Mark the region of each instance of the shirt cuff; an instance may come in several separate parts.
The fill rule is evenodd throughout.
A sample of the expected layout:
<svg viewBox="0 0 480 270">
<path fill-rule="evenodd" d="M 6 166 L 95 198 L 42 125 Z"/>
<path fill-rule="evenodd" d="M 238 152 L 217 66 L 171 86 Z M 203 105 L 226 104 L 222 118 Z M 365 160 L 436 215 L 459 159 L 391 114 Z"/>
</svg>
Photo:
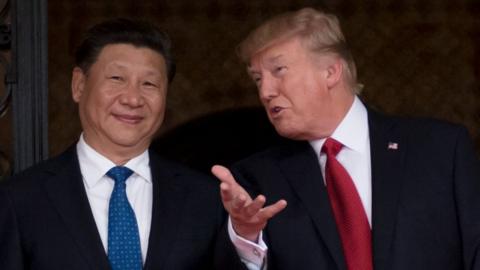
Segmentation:
<svg viewBox="0 0 480 270">
<path fill-rule="evenodd" d="M 242 237 L 238 235 L 234 230 L 231 221 L 230 216 L 228 219 L 228 231 L 230 239 L 235 247 L 238 254 L 241 260 L 249 266 L 249 265 L 253 264 L 257 267 L 253 268 L 247 267 L 250 269 L 261 269 L 263 265 L 264 261 L 268 248 L 263 240 L 263 234 L 261 231 L 259 236 L 258 243 L 253 242 Z"/>
</svg>

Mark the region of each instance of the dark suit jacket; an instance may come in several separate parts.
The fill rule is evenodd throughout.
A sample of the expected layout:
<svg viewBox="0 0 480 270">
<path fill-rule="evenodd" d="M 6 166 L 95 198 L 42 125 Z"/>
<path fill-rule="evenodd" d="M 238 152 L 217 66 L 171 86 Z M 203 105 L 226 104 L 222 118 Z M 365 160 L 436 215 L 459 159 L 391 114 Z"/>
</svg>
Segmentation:
<svg viewBox="0 0 480 270">
<path fill-rule="evenodd" d="M 433 120 L 414 120 L 390 118 L 369 111 L 369 122 L 372 168 L 372 232 L 374 268 L 385 270 L 439 270 L 480 269 L 480 165 L 466 130 L 461 127 Z M 345 269 L 343 253 L 317 157 L 308 142 L 293 142 L 271 149 L 246 159 L 233 166 L 235 177 L 254 195 L 263 193 L 271 203 L 283 198 L 288 202 L 287 208 L 267 223 L 265 235 L 269 249 L 269 270 L 316 269 Z M 398 149 L 388 149 L 389 142 L 398 143 Z"/>
<path fill-rule="evenodd" d="M 87 270 L 110 269 L 108 259 L 100 239 L 84 188 L 77 158 L 75 147 L 72 147 L 63 154 L 25 171 L 14 177 L 5 185 L 0 188 L 0 270 L 34 269 L 57 270 Z M 225 240 L 217 241 L 217 236 L 223 225 L 225 217 L 219 196 L 217 181 L 196 173 L 177 164 L 166 161 L 150 151 L 150 160 L 153 182 L 153 205 L 151 229 L 147 257 L 144 268 L 148 270 L 161 269 L 179 270 L 188 269 L 234 269 L 242 267 L 231 243 Z"/>
</svg>

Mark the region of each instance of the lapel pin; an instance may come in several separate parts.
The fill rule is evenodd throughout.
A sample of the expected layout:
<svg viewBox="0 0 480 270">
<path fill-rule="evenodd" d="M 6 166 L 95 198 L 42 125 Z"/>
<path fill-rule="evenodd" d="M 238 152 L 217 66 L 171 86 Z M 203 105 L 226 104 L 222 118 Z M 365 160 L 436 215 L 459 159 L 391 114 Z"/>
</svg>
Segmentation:
<svg viewBox="0 0 480 270">
<path fill-rule="evenodd" d="M 390 142 L 388 144 L 388 149 L 391 150 L 398 150 L 398 143 Z"/>
</svg>

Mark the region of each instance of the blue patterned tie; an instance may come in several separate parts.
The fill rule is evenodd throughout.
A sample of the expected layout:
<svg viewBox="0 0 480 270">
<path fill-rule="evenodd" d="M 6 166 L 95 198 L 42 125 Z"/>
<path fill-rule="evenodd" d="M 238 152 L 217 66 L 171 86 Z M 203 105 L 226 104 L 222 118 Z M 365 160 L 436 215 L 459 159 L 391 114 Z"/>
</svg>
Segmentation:
<svg viewBox="0 0 480 270">
<path fill-rule="evenodd" d="M 127 168 L 122 166 L 116 166 L 109 170 L 106 175 L 113 179 L 115 183 L 111 196 L 109 206 L 108 235 L 108 257 L 113 270 L 142 270 L 142 259 L 139 235 L 138 228 L 134 212 L 128 201 L 126 193 L 126 179 L 134 172 Z"/>
</svg>

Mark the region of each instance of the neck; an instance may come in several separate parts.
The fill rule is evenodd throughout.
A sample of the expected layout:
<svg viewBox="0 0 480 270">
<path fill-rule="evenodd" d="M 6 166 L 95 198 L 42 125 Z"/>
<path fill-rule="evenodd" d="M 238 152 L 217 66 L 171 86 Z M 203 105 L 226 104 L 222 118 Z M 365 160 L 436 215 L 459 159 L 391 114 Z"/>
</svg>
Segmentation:
<svg viewBox="0 0 480 270">
<path fill-rule="evenodd" d="M 118 166 L 124 165 L 125 164 L 132 159 L 138 156 L 147 150 L 148 146 L 144 147 L 137 146 L 133 147 L 124 146 L 118 145 L 111 145 L 95 143 L 90 141 L 87 136 L 83 136 L 85 141 L 89 146 L 100 154 L 108 159 Z"/>
<path fill-rule="evenodd" d="M 311 139 L 319 139 L 329 137 L 333 134 L 340 124 L 344 119 L 352 106 L 354 101 L 355 95 L 347 89 L 344 89 L 344 91 L 336 91 L 332 97 L 334 106 L 330 109 L 330 117 L 328 117 L 329 121 L 324 127 L 324 129 Z"/>
</svg>

